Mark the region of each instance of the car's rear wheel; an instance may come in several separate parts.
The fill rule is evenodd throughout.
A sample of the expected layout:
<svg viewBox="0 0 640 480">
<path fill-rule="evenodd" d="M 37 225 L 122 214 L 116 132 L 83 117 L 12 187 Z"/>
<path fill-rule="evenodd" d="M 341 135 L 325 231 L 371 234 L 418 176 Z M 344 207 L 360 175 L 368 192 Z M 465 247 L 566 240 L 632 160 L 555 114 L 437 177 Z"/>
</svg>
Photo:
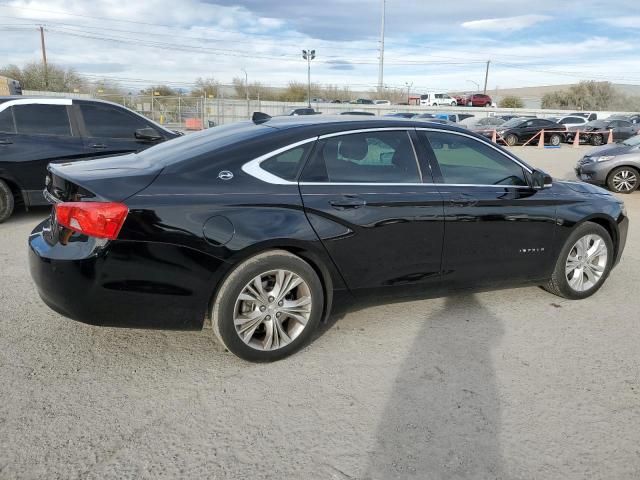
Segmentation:
<svg viewBox="0 0 640 480">
<path fill-rule="evenodd" d="M 549 141 L 552 146 L 556 146 L 560 145 L 561 141 L 561 136 L 558 134 L 552 134 L 549 139 Z"/>
<path fill-rule="evenodd" d="M 622 193 L 626 194 L 631 193 L 637 189 L 639 185 L 639 173 L 635 168 L 623 166 L 613 169 L 610 173 L 607 179 L 607 185 L 609 189 L 617 193 Z"/>
<path fill-rule="evenodd" d="M 310 339 L 321 318 L 324 302 L 323 288 L 318 276 L 310 265 L 300 258 L 285 251 L 273 250 L 250 258 L 236 267 L 223 283 L 216 297 L 211 314 L 213 330 L 220 341 L 229 351 L 248 361 L 267 362 L 282 359 L 303 347 Z"/>
<path fill-rule="evenodd" d="M 596 134 L 591 136 L 591 144 L 594 146 L 599 146 L 603 144 L 603 136 L 600 134 Z"/>
<path fill-rule="evenodd" d="M 11 189 L 8 184 L 4 181 L 0 179 L 0 223 L 4 222 L 4 221 L 10 217 L 14 209 L 14 198 Z"/>
<path fill-rule="evenodd" d="M 603 284 L 610 272 L 614 257 L 613 243 L 609 234 L 602 226 L 591 222 L 587 222 L 578 226 L 568 239 L 558 257 L 552 277 L 547 284 L 543 286 L 549 292 L 568 299 L 580 299 L 588 297 L 595 293 Z"/>
<path fill-rule="evenodd" d="M 485 108 L 487 108 L 491 107 L 491 103 L 489 102 L 488 102 L 485 104 Z"/>
<path fill-rule="evenodd" d="M 505 141 L 508 146 L 514 146 L 516 145 L 518 141 L 518 137 L 514 134 L 509 134 L 505 137 Z"/>
</svg>

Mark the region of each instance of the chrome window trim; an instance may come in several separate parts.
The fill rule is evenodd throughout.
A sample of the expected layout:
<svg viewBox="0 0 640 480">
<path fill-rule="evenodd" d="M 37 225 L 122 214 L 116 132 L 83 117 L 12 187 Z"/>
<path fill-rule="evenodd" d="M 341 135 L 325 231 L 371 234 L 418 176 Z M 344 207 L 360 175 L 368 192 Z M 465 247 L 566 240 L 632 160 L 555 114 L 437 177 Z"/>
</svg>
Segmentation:
<svg viewBox="0 0 640 480">
<path fill-rule="evenodd" d="M 298 182 L 286 180 L 262 169 L 260 165 L 262 162 L 287 151 L 317 140 L 319 136 L 314 136 L 314 137 L 293 143 L 267 153 L 248 162 L 242 165 L 241 170 L 246 173 L 254 177 L 267 183 L 281 185 L 298 185 Z"/>
<path fill-rule="evenodd" d="M 53 98 L 47 99 L 34 99 L 26 98 L 24 99 L 15 99 L 0 103 L 0 112 L 1 112 L 12 106 L 25 105 L 39 104 L 44 105 L 59 105 L 68 106 L 72 105 L 72 100 L 70 99 Z"/>
<path fill-rule="evenodd" d="M 426 182 L 418 183 L 402 183 L 392 182 L 388 183 L 372 182 L 296 182 L 283 179 L 262 169 L 260 165 L 263 161 L 297 147 L 318 140 L 347 134 L 364 133 L 378 131 L 407 131 L 407 135 L 410 130 L 421 131 L 430 131 L 454 134 L 470 138 L 492 148 L 506 158 L 514 162 L 532 174 L 532 170 L 516 158 L 502 151 L 491 144 L 466 133 L 435 128 L 406 126 L 408 127 L 384 127 L 350 130 L 326 134 L 305 139 L 285 146 L 265 154 L 246 163 L 241 167 L 242 171 L 258 179 L 270 184 L 283 185 L 324 186 L 330 185 L 341 186 L 393 186 L 397 187 L 404 186 L 414 187 L 419 186 L 466 187 L 531 189 L 531 186 L 511 185 L 473 184 L 457 184 Z M 423 178 L 413 140 L 408 134 L 413 149 L 415 158 L 421 178 Z"/>
<path fill-rule="evenodd" d="M 466 137 L 488 146 L 506 158 L 514 162 L 524 169 L 530 173 L 533 173 L 533 170 L 531 169 L 516 158 L 516 157 L 504 152 L 491 143 L 468 134 L 461 132 L 432 128 L 420 127 L 416 127 L 416 131 L 434 131 L 440 133 L 445 133 L 457 135 Z"/>
</svg>

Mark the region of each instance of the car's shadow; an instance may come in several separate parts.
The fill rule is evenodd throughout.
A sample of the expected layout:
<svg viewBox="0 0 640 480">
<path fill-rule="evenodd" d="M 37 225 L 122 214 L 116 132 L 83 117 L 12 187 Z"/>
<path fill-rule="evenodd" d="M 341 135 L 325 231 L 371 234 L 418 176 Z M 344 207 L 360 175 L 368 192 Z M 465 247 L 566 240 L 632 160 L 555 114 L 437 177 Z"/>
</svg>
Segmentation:
<svg viewBox="0 0 640 480">
<path fill-rule="evenodd" d="M 502 321 L 485 308 L 472 292 L 446 297 L 442 307 L 426 311 L 424 320 L 399 369 L 384 411 L 380 418 L 373 447 L 369 449 L 367 466 L 361 478 L 371 479 L 406 478 L 434 479 L 447 478 L 503 478 L 502 463 L 498 434 L 500 429 L 500 400 L 496 385 L 492 351 L 499 342 L 503 332 Z M 369 305 L 353 304 L 336 312 L 319 330 L 318 335 L 322 334 L 348 313 Z"/>
</svg>

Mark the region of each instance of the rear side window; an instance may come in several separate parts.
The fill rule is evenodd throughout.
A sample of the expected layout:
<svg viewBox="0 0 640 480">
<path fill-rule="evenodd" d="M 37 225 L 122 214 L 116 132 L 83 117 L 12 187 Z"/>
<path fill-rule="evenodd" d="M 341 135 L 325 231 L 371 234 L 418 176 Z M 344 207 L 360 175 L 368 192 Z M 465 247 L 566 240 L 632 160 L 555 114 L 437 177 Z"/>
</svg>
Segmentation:
<svg viewBox="0 0 640 480">
<path fill-rule="evenodd" d="M 329 138 L 319 142 L 311 160 L 303 176 L 304 181 L 317 182 L 352 183 L 417 183 L 421 181 L 416 159 L 410 139 L 406 131 L 376 131 L 367 133 L 347 134 Z"/>
<path fill-rule="evenodd" d="M 15 127 L 13 119 L 12 108 L 10 107 L 0 113 L 0 132 L 7 133 L 15 133 Z"/>
<path fill-rule="evenodd" d="M 66 106 L 58 105 L 30 104 L 32 105 L 14 105 L 13 111 L 17 133 L 25 134 L 71 136 L 71 128 Z"/>
<path fill-rule="evenodd" d="M 309 143 L 292 149 L 270 158 L 262 162 L 260 166 L 262 169 L 285 180 L 294 181 L 296 178 L 302 166 L 302 164 L 313 142 L 309 142 Z"/>
<path fill-rule="evenodd" d="M 81 104 L 80 108 L 88 135 L 92 137 L 123 138 L 127 138 L 131 139 L 135 138 L 135 131 L 149 126 L 141 119 L 123 110 L 110 106 Z"/>
<path fill-rule="evenodd" d="M 464 185 L 485 185 L 526 186 L 527 184 L 522 167 L 499 152 L 482 142 L 465 136 L 442 132 L 419 132 L 427 137 L 440 168 L 444 183 Z"/>
</svg>

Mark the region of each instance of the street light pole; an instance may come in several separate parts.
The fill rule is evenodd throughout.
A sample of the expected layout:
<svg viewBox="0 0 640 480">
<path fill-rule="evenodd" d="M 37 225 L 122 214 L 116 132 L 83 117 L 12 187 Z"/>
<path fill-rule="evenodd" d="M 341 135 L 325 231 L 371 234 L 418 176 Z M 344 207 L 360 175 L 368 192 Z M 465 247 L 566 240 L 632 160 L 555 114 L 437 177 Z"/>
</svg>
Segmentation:
<svg viewBox="0 0 640 480">
<path fill-rule="evenodd" d="M 378 84 L 378 88 L 382 93 L 383 85 L 384 61 L 384 51 L 385 29 L 386 1 L 387 0 L 382 0 L 382 12 L 381 27 L 380 48 L 379 65 Z"/>
<path fill-rule="evenodd" d="M 476 91 L 479 91 L 479 83 L 472 80 L 465 80 L 468 82 L 473 83 L 476 87 Z"/>
<path fill-rule="evenodd" d="M 308 107 L 311 108 L 311 91 L 310 74 L 310 70 L 311 60 L 315 59 L 315 50 L 302 50 L 302 55 L 303 59 L 306 59 L 308 64 Z"/>
</svg>

